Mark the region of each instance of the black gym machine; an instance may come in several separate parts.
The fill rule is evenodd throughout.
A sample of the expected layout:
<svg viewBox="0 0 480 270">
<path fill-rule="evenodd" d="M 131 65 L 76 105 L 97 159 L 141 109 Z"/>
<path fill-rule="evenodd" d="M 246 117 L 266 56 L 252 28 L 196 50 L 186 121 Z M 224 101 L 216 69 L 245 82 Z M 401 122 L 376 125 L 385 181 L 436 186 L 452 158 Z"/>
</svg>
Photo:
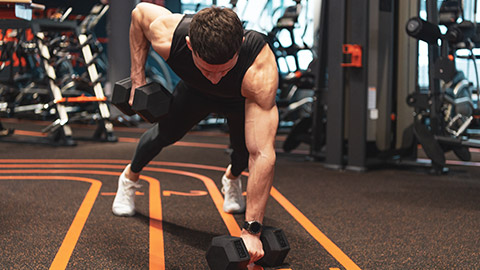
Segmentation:
<svg viewBox="0 0 480 270">
<path fill-rule="evenodd" d="M 436 1 L 427 0 L 427 21 L 415 16 L 409 20 L 406 26 L 407 33 L 414 38 L 427 42 L 429 47 L 429 87 L 427 91 L 417 91 L 408 96 L 407 103 L 415 108 L 414 123 L 414 130 L 416 137 L 422 146 L 427 156 L 431 159 L 434 170 L 438 173 L 445 172 L 445 152 L 451 149 L 460 160 L 468 162 L 471 158 L 469 148 L 480 148 L 480 140 L 472 138 L 478 133 L 479 126 L 478 121 L 480 114 L 479 108 L 478 71 L 476 71 L 476 87 L 471 83 L 462 71 L 457 70 L 455 62 L 458 50 L 469 50 L 471 59 L 476 70 L 476 57 L 472 48 L 480 48 L 480 34 L 475 22 L 465 20 L 463 5 L 463 1 L 443 1 L 439 10 Z M 440 31 L 440 24 L 447 29 L 444 34 Z M 478 2 L 474 1 L 475 10 Z M 472 98 L 476 95 L 476 103 Z M 461 22 L 457 22 L 461 16 Z"/>
<path fill-rule="evenodd" d="M 299 141 L 310 145 L 310 158 L 323 161 L 326 167 L 334 169 L 346 169 L 356 171 L 363 171 L 372 166 L 383 163 L 387 160 L 416 156 L 412 132 L 408 132 L 408 128 L 412 121 L 403 95 L 415 87 L 416 77 L 409 73 L 415 70 L 417 53 L 416 48 L 405 40 L 406 33 L 398 31 L 398 25 L 409 18 L 411 14 L 418 14 L 418 8 L 411 8 L 416 1 L 369 0 L 348 0 L 330 1 L 326 0 L 321 2 L 321 13 L 319 17 L 319 27 L 316 33 L 316 62 L 313 69 L 316 75 L 313 113 L 300 121 L 294 126 L 286 141 L 285 150 Z M 404 61 L 396 63 L 397 58 L 403 57 Z M 401 67 L 408 60 L 409 66 Z M 399 82 L 404 85 L 395 87 Z"/>
<path fill-rule="evenodd" d="M 435 0 L 426 0 L 428 21 L 411 18 L 420 16 L 420 0 L 401 1 L 383 0 L 350 0 L 322 1 L 320 24 L 317 34 L 317 55 L 315 99 L 312 116 L 299 120 L 288 136 L 284 149 L 288 150 L 302 142 L 310 144 L 310 158 L 322 161 L 327 168 L 364 171 L 369 168 L 387 165 L 427 166 L 436 174 L 447 171 L 445 164 L 445 152 L 452 151 L 463 161 L 470 160 L 469 148 L 480 146 L 479 141 L 473 138 L 478 134 L 478 92 L 464 75 L 454 67 L 457 49 L 473 49 L 478 43 L 476 24 L 464 20 L 456 22 L 463 10 L 460 1 L 443 1 L 439 11 Z M 418 84 L 418 40 L 411 38 L 408 33 L 425 40 L 434 39 L 429 46 L 429 89 L 421 89 Z M 438 33 L 438 15 L 452 21 L 443 24 L 449 28 L 445 35 Z M 433 161 L 429 165 L 418 160 L 418 144 L 420 144 L 428 157 Z M 476 59 L 472 51 L 470 58 Z"/>
</svg>

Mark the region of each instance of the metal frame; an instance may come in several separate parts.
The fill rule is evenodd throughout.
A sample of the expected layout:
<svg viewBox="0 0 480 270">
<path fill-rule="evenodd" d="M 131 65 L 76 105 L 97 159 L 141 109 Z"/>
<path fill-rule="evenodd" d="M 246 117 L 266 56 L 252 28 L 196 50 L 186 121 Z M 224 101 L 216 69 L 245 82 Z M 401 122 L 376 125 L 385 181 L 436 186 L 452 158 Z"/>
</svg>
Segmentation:
<svg viewBox="0 0 480 270">
<path fill-rule="evenodd" d="M 328 2 L 328 21 L 327 25 L 328 29 L 328 33 L 336 33 L 328 36 L 328 75 L 329 73 L 327 88 L 328 86 L 327 104 L 328 102 L 327 123 L 326 146 L 326 162 L 325 166 L 330 168 L 339 169 L 343 168 L 344 158 L 344 124 L 345 106 L 344 102 L 345 98 L 344 85 L 344 70 L 340 65 L 343 61 L 343 57 L 342 46 L 345 42 L 345 36 L 342 34 L 346 32 L 345 14 L 346 8 L 346 0 L 323 0 Z"/>
</svg>

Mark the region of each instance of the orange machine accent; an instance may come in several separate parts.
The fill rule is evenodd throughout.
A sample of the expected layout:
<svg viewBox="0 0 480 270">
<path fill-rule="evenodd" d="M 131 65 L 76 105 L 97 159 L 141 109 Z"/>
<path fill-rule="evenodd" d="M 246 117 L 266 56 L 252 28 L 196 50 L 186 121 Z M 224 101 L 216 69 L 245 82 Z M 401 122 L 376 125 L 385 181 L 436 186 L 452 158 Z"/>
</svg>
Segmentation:
<svg viewBox="0 0 480 270">
<path fill-rule="evenodd" d="M 103 102 L 107 100 L 107 98 L 105 97 L 101 98 L 90 96 L 85 96 L 83 93 L 81 96 L 75 97 L 66 97 L 59 99 L 55 100 L 55 103 L 68 103 L 66 102 L 75 103 L 96 102 Z"/>
<path fill-rule="evenodd" d="M 360 45 L 354 44 L 343 44 L 342 49 L 344 54 L 350 54 L 351 56 L 351 62 L 349 63 L 342 63 L 341 66 L 344 67 L 362 67 L 362 48 Z"/>
</svg>

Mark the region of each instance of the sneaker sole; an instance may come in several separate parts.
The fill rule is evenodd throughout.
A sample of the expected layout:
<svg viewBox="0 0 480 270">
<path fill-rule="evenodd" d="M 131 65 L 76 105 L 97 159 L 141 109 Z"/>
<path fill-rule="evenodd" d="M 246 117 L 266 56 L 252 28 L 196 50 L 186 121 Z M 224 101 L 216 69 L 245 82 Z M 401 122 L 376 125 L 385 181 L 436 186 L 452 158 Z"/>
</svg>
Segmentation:
<svg viewBox="0 0 480 270">
<path fill-rule="evenodd" d="M 131 217 L 135 215 L 135 212 L 131 213 L 116 213 L 116 212 L 112 210 L 112 212 L 115 216 L 124 217 Z"/>
</svg>

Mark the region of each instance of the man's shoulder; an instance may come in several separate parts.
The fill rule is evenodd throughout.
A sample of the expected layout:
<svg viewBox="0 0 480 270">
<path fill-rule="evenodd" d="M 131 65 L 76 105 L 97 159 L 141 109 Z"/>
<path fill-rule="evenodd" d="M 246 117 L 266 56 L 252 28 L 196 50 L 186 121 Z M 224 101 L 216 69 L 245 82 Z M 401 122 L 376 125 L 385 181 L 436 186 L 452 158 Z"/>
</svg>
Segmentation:
<svg viewBox="0 0 480 270">
<path fill-rule="evenodd" d="M 150 26 L 150 33 L 148 37 L 147 37 L 150 41 L 152 46 L 156 52 L 160 54 L 164 59 L 168 58 L 170 53 L 170 49 L 176 30 L 183 19 L 183 14 L 171 14 L 169 15 L 160 17 L 155 20 Z M 181 38 L 178 40 L 182 40 Z"/>
<path fill-rule="evenodd" d="M 263 48 L 256 58 L 255 60 L 246 73 L 242 85 L 242 95 L 249 99 L 256 99 L 259 95 L 264 97 L 266 92 L 268 96 L 275 92 L 278 86 L 278 72 L 276 63 L 275 58 L 272 52 L 266 43 Z"/>
<path fill-rule="evenodd" d="M 173 30 L 183 21 L 185 16 L 184 14 L 173 13 L 165 16 L 159 16 L 155 21 L 155 22 L 164 26 L 164 28 L 168 29 Z"/>
</svg>

